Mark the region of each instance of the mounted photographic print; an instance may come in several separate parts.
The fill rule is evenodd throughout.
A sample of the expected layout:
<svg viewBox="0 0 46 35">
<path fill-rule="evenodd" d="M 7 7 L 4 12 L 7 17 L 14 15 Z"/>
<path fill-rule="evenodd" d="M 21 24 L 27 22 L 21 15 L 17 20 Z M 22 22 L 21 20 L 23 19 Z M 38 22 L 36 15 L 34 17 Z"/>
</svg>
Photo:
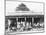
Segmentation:
<svg viewBox="0 0 46 35">
<path fill-rule="evenodd" d="M 29 33 L 27 34 L 31 33 L 29 34 L 33 33 L 37 32 L 35 33 L 39 32 L 38 33 L 40 32 L 44 32 L 44 3 L 43 2 L 39 2 L 29 1 L 17 1 L 13 0 L 15 1 L 11 0 L 13 1 L 9 0 L 11 1 L 7 0 L 6 0 L 6 4 L 5 7 L 6 5 L 5 10 L 6 8 L 5 13 L 5 35 L 15 35 L 16 33 L 19 34 L 23 33 L 24 34 Z"/>
</svg>

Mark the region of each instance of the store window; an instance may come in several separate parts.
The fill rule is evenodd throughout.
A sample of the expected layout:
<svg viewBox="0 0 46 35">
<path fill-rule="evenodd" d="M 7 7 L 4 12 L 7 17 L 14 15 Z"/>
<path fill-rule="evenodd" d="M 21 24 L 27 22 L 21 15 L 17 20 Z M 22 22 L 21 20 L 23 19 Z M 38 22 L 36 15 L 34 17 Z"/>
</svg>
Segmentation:
<svg viewBox="0 0 46 35">
<path fill-rule="evenodd" d="M 37 24 L 40 20 L 40 18 L 34 18 L 34 23 L 36 23 Z"/>
<path fill-rule="evenodd" d="M 32 22 L 32 18 L 26 18 L 26 22 Z"/>
<path fill-rule="evenodd" d="M 18 22 L 22 22 L 20 21 L 24 22 L 25 20 L 25 18 L 18 18 Z"/>
</svg>

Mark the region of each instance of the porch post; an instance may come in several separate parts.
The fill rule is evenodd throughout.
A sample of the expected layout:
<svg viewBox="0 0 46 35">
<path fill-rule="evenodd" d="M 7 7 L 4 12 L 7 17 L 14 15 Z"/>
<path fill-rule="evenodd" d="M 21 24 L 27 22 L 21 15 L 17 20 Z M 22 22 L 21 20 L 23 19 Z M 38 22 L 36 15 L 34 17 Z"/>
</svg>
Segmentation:
<svg viewBox="0 0 46 35">
<path fill-rule="evenodd" d="M 32 22 L 31 26 L 33 26 L 34 21 L 34 17 L 32 17 Z"/>
</svg>

